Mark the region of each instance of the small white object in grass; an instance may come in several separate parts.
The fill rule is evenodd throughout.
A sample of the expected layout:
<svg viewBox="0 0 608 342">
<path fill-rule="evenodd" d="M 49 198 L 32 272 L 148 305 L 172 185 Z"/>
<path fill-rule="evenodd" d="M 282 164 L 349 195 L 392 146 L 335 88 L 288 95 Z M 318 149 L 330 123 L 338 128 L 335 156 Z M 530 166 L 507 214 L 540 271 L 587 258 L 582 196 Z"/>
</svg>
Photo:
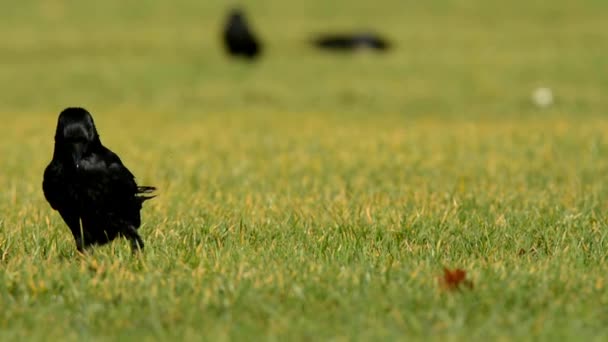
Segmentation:
<svg viewBox="0 0 608 342">
<path fill-rule="evenodd" d="M 533 92 L 532 99 L 533 101 L 537 106 L 542 108 L 550 106 L 553 102 L 553 94 L 551 90 L 551 89 L 544 87 L 539 87 Z"/>
</svg>

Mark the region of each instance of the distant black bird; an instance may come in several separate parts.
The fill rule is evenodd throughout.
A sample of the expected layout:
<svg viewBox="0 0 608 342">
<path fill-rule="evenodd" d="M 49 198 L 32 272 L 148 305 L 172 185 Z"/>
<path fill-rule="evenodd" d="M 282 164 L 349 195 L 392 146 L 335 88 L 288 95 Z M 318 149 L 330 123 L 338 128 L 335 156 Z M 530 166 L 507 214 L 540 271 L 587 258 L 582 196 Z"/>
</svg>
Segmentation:
<svg viewBox="0 0 608 342">
<path fill-rule="evenodd" d="M 144 243 L 137 231 L 141 224 L 140 211 L 143 202 L 154 197 L 149 194 L 156 188 L 148 186 L 137 186 L 133 175 L 122 163 L 117 155 L 102 145 L 92 117 L 89 112 L 82 108 L 68 108 L 60 113 L 56 130 L 54 151 L 52 160 L 45 170 L 42 184 L 45 197 L 53 209 L 57 210 L 70 229 L 75 239 L 77 249 L 81 252 L 93 245 L 103 245 L 122 235 L 130 240 L 132 251 L 143 249 Z"/>
<path fill-rule="evenodd" d="M 376 34 L 370 33 L 355 33 L 353 34 L 325 34 L 320 36 L 313 40 L 313 42 L 318 48 L 337 51 L 354 51 L 362 49 L 370 49 L 380 51 L 386 51 L 390 49 L 391 45 L 386 39 Z"/>
<path fill-rule="evenodd" d="M 256 58 L 261 52 L 262 46 L 248 25 L 244 13 L 238 9 L 233 9 L 229 14 L 227 21 L 224 28 L 223 35 L 224 44 L 227 52 L 233 56 L 239 56 L 251 59 Z"/>
</svg>

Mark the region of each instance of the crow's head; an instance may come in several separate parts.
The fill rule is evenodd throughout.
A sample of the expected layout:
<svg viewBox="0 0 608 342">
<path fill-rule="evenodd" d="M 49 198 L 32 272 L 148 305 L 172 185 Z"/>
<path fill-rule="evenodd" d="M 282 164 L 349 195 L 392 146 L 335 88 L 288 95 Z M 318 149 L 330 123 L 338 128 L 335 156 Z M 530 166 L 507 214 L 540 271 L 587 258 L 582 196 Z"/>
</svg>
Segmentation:
<svg viewBox="0 0 608 342">
<path fill-rule="evenodd" d="M 101 145 L 97 131 L 92 117 L 88 111 L 82 108 L 73 107 L 67 108 L 60 113 L 55 136 L 55 153 L 66 162 L 71 162 L 76 169 L 80 168 L 82 158 L 92 152 L 94 148 Z"/>
<path fill-rule="evenodd" d="M 229 11 L 228 17 L 228 21 L 231 23 L 241 23 L 245 22 L 244 13 L 240 8 L 234 8 Z"/>
</svg>

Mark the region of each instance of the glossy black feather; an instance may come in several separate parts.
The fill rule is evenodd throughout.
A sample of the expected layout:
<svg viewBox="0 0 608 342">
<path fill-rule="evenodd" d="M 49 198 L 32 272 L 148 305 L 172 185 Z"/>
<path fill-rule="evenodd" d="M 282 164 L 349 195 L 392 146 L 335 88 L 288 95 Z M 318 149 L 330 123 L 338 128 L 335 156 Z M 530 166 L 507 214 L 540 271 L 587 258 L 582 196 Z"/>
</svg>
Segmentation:
<svg viewBox="0 0 608 342">
<path fill-rule="evenodd" d="M 43 180 L 43 190 L 46 198 L 52 208 L 58 211 L 70 229 L 75 238 L 78 250 L 82 251 L 92 245 L 108 243 L 120 235 L 130 240 L 134 250 L 143 247 L 143 241 L 137 232 L 141 224 L 140 212 L 143 202 L 154 197 L 151 193 L 156 188 L 148 186 L 138 186 L 133 175 L 124 165 L 116 154 L 102 145 L 91 115 L 83 108 L 67 108 L 59 116 L 55 139 L 53 158 L 45 170 Z"/>
<path fill-rule="evenodd" d="M 253 59 L 259 56 L 262 50 L 262 44 L 250 28 L 243 12 L 237 9 L 230 11 L 224 27 L 223 36 L 224 45 L 227 53 L 233 56 L 242 57 Z"/>
</svg>

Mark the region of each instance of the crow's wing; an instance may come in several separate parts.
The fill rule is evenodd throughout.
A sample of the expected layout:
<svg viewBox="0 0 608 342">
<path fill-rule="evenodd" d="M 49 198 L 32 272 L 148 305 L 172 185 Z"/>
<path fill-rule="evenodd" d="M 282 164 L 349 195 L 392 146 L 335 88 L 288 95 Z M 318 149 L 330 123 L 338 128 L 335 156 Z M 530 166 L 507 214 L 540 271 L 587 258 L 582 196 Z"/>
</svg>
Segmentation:
<svg viewBox="0 0 608 342">
<path fill-rule="evenodd" d="M 85 213 L 106 222 L 109 226 L 130 225 L 138 228 L 140 224 L 140 211 L 142 202 L 151 197 L 139 195 L 152 191 L 151 187 L 138 187 L 132 174 L 122 163 L 119 157 L 110 150 L 105 149 L 88 157 L 83 160 L 80 173 L 83 195 L 86 199 L 85 207 L 81 207 Z"/>
<path fill-rule="evenodd" d="M 54 161 L 52 161 L 46 168 L 44 172 L 42 187 L 46 199 L 54 210 L 59 210 L 70 205 L 69 194 L 69 189 L 63 180 L 64 178 L 62 174 L 62 165 Z"/>
</svg>

